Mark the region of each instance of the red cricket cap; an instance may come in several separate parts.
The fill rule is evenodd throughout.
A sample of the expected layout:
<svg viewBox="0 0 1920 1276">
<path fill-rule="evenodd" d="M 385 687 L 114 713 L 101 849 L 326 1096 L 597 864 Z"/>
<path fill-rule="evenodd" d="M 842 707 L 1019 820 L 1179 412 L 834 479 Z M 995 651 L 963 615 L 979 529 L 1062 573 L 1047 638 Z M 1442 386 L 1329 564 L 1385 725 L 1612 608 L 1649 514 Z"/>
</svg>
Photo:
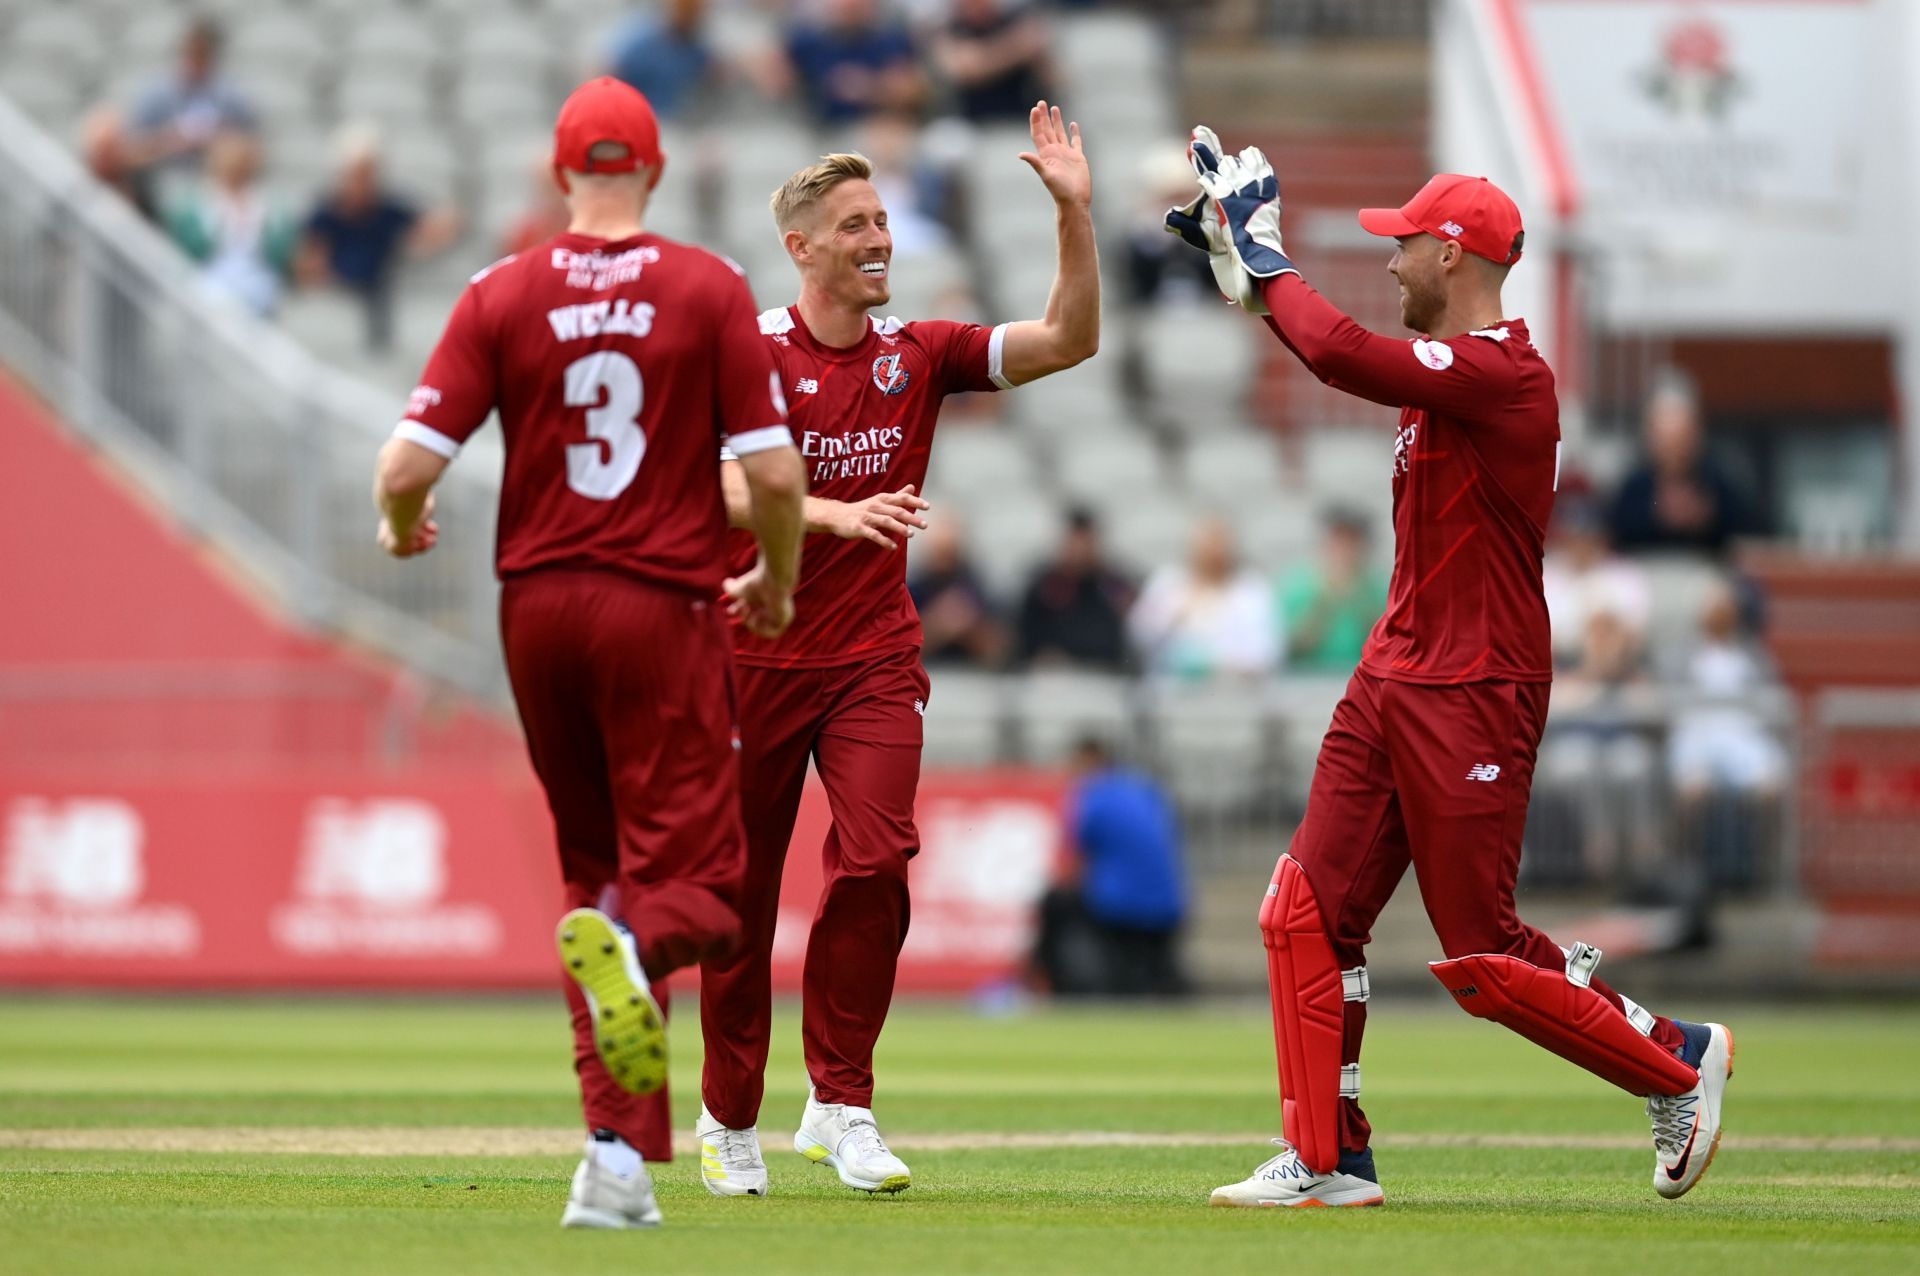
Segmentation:
<svg viewBox="0 0 1920 1276">
<path fill-rule="evenodd" d="M 1520 212 L 1510 197 L 1488 179 L 1457 174 L 1440 174 L 1433 177 L 1411 200 L 1398 209 L 1371 208 L 1359 210 L 1358 219 L 1364 230 L 1379 236 L 1396 237 L 1422 232 L 1459 242 L 1465 250 L 1497 264 L 1510 265 L 1520 259 L 1523 228 Z"/>
<path fill-rule="evenodd" d="M 609 173 L 632 172 L 643 167 L 658 167 L 662 160 L 657 119 L 647 98 L 631 85 L 607 75 L 583 83 L 565 101 L 556 120 L 553 159 L 555 170 Z M 615 160 L 591 160 L 591 147 L 603 142 L 621 144 L 627 148 L 628 156 Z"/>
</svg>

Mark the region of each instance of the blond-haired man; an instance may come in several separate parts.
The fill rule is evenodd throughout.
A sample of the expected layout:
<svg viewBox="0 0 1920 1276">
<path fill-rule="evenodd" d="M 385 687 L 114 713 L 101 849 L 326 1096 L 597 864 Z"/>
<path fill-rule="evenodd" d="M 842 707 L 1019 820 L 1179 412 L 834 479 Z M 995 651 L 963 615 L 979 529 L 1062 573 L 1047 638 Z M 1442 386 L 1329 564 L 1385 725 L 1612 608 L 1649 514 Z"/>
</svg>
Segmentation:
<svg viewBox="0 0 1920 1276">
<path fill-rule="evenodd" d="M 906 321 L 869 315 L 890 299 L 891 244 L 887 215 L 863 156 L 836 153 L 795 174 L 772 198 L 774 218 L 802 282 L 797 303 L 761 314 L 760 326 L 773 350 L 810 480 L 807 551 L 795 595 L 797 624 L 780 639 L 735 630 L 743 729 L 742 788 L 749 847 L 740 951 L 702 964 L 702 1025 L 707 1048 L 700 1124 L 704 1183 L 718 1195 L 764 1195 L 768 1180 L 756 1133 L 770 1030 L 770 958 L 780 880 L 810 756 L 825 786 L 834 819 L 823 849 L 825 885 L 807 946 L 802 1037 L 812 1087 L 794 1147 L 859 1191 L 898 1192 L 911 1184 L 908 1168 L 886 1148 L 872 1117 L 872 1053 L 891 1001 L 897 958 L 908 929 L 907 863 L 919 847 L 913 811 L 929 682 L 920 662 L 921 626 L 906 587 L 904 542 L 927 523 L 921 491 L 941 401 L 950 393 L 1006 389 L 1078 364 L 1096 353 L 1099 333 L 1099 279 L 1090 205 L 1091 182 L 1077 127 L 1043 101 L 1031 110 L 1032 150 L 1019 155 L 1039 176 L 1057 206 L 1057 269 L 1045 317 L 991 327 L 940 320 Z M 752 503 L 738 464 L 727 458 L 723 482 L 734 527 L 750 526 Z M 733 554 L 744 562 L 750 541 L 736 530 Z"/>
</svg>

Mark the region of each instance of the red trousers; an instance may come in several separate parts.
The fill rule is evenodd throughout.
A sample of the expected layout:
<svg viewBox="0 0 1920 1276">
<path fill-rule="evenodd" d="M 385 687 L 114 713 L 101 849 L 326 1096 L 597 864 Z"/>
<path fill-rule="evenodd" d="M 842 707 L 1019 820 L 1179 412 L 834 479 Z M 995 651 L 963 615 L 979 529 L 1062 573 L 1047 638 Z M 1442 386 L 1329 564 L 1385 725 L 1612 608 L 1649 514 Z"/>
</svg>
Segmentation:
<svg viewBox="0 0 1920 1276">
<path fill-rule="evenodd" d="M 1548 684 L 1487 682 L 1455 686 L 1426 686 L 1385 680 L 1357 671 L 1337 708 L 1317 759 L 1305 816 L 1289 847 L 1314 891 L 1340 968 L 1361 966 L 1373 923 L 1410 865 L 1414 868 L 1425 908 L 1447 958 L 1483 953 L 1505 954 L 1554 970 L 1565 964 L 1565 953 L 1549 936 L 1519 920 L 1514 895 L 1536 751 L 1546 718 Z M 1342 1099 L 1341 1138 L 1343 1151 L 1365 1150 L 1372 1130 L 1357 1100 Z M 1359 1062 L 1367 1003 L 1345 1002 L 1343 1063 Z M 1670 1019 L 1658 1018 L 1651 1039 L 1672 1050 L 1683 1040 Z M 1620 995 L 1596 978 L 1591 987 L 1620 1007 Z"/>
<path fill-rule="evenodd" d="M 803 976 L 803 1046 L 809 1076 L 822 1102 L 872 1106 L 872 1053 L 890 1005 L 898 957 L 909 927 L 907 864 L 920 848 L 914 816 L 929 682 L 915 650 L 907 649 L 866 664 L 812 670 L 741 667 L 742 801 L 747 833 L 747 869 L 740 897 L 742 943 L 731 957 L 706 959 L 701 965 L 701 1020 L 706 1050 L 702 1092 L 709 1112 L 732 1129 L 758 1123 L 771 1026 L 771 956 L 781 879 L 810 756 L 831 804 L 832 825 L 821 849 L 825 882 L 809 936 Z"/>
<path fill-rule="evenodd" d="M 625 920 L 636 938 L 642 963 L 651 978 L 732 950 L 740 931 L 736 900 L 746 849 L 740 818 L 731 655 L 724 623 L 706 600 L 609 573 L 546 571 L 507 580 L 501 594 L 501 626 L 507 669 L 533 763 L 552 812 L 567 907 L 600 906 Z M 650 1159 L 666 1159 L 671 1145 L 654 1136 L 650 1109 L 666 1110 L 663 1095 L 641 1101 L 616 1085 L 597 1058 L 582 994 L 567 980 L 586 1124 L 622 1133 Z"/>
</svg>

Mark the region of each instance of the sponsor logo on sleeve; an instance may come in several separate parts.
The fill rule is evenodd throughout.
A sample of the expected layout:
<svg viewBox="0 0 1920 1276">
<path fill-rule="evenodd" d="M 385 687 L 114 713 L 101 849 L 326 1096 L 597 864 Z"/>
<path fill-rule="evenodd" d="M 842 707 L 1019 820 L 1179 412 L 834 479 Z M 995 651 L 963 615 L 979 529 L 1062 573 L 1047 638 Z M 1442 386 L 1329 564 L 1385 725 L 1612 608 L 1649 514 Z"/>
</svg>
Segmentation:
<svg viewBox="0 0 1920 1276">
<path fill-rule="evenodd" d="M 1443 371 L 1451 367 L 1454 361 L 1454 352 L 1448 344 L 1422 339 L 1415 339 L 1412 343 L 1413 352 L 1423 364 L 1434 370 Z"/>
</svg>

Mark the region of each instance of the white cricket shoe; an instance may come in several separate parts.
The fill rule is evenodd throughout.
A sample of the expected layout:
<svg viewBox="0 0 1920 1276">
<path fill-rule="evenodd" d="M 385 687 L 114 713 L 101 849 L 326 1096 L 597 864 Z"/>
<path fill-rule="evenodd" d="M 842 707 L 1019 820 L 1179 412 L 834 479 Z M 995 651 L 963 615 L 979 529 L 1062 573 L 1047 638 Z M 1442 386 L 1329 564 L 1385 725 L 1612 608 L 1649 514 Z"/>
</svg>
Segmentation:
<svg viewBox="0 0 1920 1276">
<path fill-rule="evenodd" d="M 561 1220 L 564 1228 L 619 1229 L 659 1227 L 663 1218 L 656 1202 L 652 1181 L 639 1152 L 619 1137 L 599 1132 L 587 1139 L 585 1154 L 574 1175 L 570 1197 Z"/>
<path fill-rule="evenodd" d="M 1675 1199 L 1689 1191 L 1705 1173 L 1717 1151 L 1722 1134 L 1721 1121 L 1722 1102 L 1726 1085 L 1732 1074 L 1734 1047 L 1730 1031 L 1722 1024 L 1684 1025 L 1682 1029 L 1703 1027 L 1710 1037 L 1698 1064 L 1699 1082 L 1690 1090 L 1678 1096 L 1649 1096 L 1646 1105 L 1656 1151 L 1653 1185 L 1662 1198 Z"/>
<path fill-rule="evenodd" d="M 696 1132 L 701 1141 L 701 1174 L 704 1185 L 711 1194 L 724 1197 L 743 1196 L 765 1197 L 769 1192 L 768 1173 L 755 1126 L 737 1130 L 722 1125 L 703 1105 L 696 1127 Z"/>
<path fill-rule="evenodd" d="M 1259 1166 L 1248 1179 L 1213 1190 L 1209 1203 L 1216 1207 L 1359 1207 L 1383 1205 L 1384 1197 L 1378 1182 L 1354 1173 L 1316 1174 L 1308 1168 L 1291 1145 L 1281 1138 L 1273 1141 L 1282 1151 Z M 1372 1163 L 1370 1152 L 1364 1154 L 1364 1166 L 1370 1170 Z"/>
<path fill-rule="evenodd" d="M 794 1138 L 795 1150 L 810 1160 L 834 1168 L 845 1185 L 864 1192 L 897 1193 L 911 1186 L 911 1175 L 907 1165 L 891 1152 L 879 1132 L 870 1109 L 845 1105 L 820 1103 L 810 1089 L 800 1128 Z"/>
<path fill-rule="evenodd" d="M 556 930 L 556 943 L 568 973 L 583 991 L 591 1014 L 597 1052 L 615 1081 L 631 1093 L 645 1095 L 659 1091 L 667 1080 L 667 1039 L 665 1021 L 638 960 L 633 935 L 607 915 L 593 908 L 578 908 L 564 915 Z"/>
</svg>

